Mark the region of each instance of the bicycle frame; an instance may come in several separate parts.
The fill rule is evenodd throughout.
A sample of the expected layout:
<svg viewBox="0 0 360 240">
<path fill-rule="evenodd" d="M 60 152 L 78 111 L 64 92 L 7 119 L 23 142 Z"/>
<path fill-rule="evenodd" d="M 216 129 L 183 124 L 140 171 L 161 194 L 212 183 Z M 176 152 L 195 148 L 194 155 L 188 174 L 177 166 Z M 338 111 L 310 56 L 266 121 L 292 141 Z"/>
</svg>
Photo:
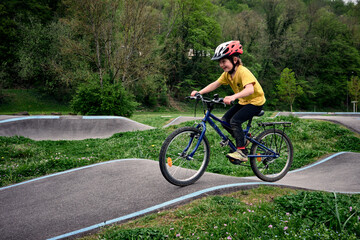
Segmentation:
<svg viewBox="0 0 360 240">
<path fill-rule="evenodd" d="M 207 129 L 206 122 L 208 122 L 214 129 L 218 134 L 225 142 L 228 141 L 228 144 L 230 148 L 234 151 L 236 151 L 236 147 L 227 136 L 223 134 L 219 127 L 217 126 L 213 120 L 217 121 L 226 126 L 231 127 L 229 123 L 223 121 L 212 114 L 210 110 L 206 110 L 205 116 L 202 120 L 202 122 L 197 125 L 196 128 L 200 129 L 202 126 L 202 131 L 199 138 L 197 143 L 194 149 L 187 157 L 188 160 L 191 160 L 198 148 L 205 134 Z M 271 155 L 248 155 L 248 157 L 267 157 L 278 158 L 279 156 L 280 155 L 259 142 L 252 138 L 248 136 L 247 135 L 251 127 L 251 123 L 252 119 L 250 119 L 245 130 L 243 130 L 245 135 L 246 139 L 253 143 L 257 143 L 259 147 L 267 152 L 271 152 L 273 154 Z M 193 141 L 193 137 L 189 142 L 188 146 L 184 149 L 183 154 L 186 153 L 190 146 Z"/>
</svg>

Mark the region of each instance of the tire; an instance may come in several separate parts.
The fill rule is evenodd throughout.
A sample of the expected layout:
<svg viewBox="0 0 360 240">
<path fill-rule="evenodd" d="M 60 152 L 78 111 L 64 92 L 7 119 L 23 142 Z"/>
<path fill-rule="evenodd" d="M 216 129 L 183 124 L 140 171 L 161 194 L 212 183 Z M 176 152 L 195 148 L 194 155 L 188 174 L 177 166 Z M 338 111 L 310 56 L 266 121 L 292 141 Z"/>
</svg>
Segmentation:
<svg viewBox="0 0 360 240">
<path fill-rule="evenodd" d="M 251 157 L 250 160 L 251 167 L 253 171 L 257 177 L 264 181 L 273 182 L 278 181 L 286 175 L 290 168 L 293 161 L 293 147 L 291 141 L 287 135 L 283 131 L 275 129 L 268 129 L 261 133 L 255 140 L 264 145 L 268 148 L 279 154 L 279 158 L 265 157 Z M 254 143 L 253 144 L 250 151 L 252 155 L 266 155 L 268 151 L 261 148 L 258 144 Z M 268 153 L 269 156 L 272 153 Z"/>
<path fill-rule="evenodd" d="M 176 130 L 167 137 L 163 144 L 160 152 L 159 161 L 160 169 L 162 174 L 167 181 L 178 186 L 186 186 L 194 183 L 203 175 L 208 165 L 210 156 L 210 146 L 206 136 L 204 136 L 199 146 L 192 159 L 187 158 L 189 154 L 193 151 L 198 141 L 197 140 L 202 132 L 198 129 L 193 127 L 183 127 Z M 195 139 L 191 143 L 189 149 L 185 152 L 183 152 L 188 145 L 191 139 Z"/>
</svg>

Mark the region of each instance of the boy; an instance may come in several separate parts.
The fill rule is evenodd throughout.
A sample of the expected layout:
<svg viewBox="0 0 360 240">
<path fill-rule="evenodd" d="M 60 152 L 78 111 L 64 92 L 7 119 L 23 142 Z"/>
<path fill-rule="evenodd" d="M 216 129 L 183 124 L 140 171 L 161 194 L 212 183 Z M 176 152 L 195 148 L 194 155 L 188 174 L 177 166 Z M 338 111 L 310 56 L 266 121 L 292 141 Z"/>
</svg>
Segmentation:
<svg viewBox="0 0 360 240">
<path fill-rule="evenodd" d="M 230 105 L 232 101 L 239 100 L 239 103 L 231 107 L 225 114 L 221 120 L 225 121 L 231 124 L 231 129 L 224 126 L 227 131 L 235 138 L 236 142 L 237 151 L 227 154 L 232 163 L 238 164 L 241 162 L 245 162 L 248 160 L 247 156 L 243 151 L 245 148 L 245 137 L 241 124 L 258 114 L 259 114 L 266 100 L 264 94 L 262 87 L 252 73 L 242 65 L 241 59 L 239 57 L 243 52 L 242 46 L 239 41 L 231 41 L 220 44 L 216 49 L 212 60 L 217 60 L 224 73 L 215 81 L 199 91 L 192 91 L 191 96 L 194 96 L 198 93 L 202 95 L 213 91 L 222 85 L 230 85 L 235 94 L 224 97 L 224 103 Z"/>
</svg>

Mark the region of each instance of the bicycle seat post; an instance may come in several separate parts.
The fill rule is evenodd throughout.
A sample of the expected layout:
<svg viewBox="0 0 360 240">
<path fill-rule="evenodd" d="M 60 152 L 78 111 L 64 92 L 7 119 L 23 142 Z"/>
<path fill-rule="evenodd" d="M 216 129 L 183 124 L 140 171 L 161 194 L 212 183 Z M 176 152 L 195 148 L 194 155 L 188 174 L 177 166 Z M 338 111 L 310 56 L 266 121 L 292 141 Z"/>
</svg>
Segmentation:
<svg viewBox="0 0 360 240">
<path fill-rule="evenodd" d="M 251 129 L 251 125 L 253 118 L 252 116 L 248 121 L 246 130 L 249 131 L 250 127 Z"/>
</svg>

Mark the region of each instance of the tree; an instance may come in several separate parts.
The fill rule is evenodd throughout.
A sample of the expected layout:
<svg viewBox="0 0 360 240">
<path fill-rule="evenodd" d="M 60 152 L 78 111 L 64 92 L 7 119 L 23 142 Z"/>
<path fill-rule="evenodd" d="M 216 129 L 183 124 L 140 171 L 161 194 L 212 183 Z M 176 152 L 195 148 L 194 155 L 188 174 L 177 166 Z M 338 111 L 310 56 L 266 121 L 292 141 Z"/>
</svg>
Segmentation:
<svg viewBox="0 0 360 240">
<path fill-rule="evenodd" d="M 347 87 L 346 85 L 348 73 L 355 72 L 359 72 L 360 60 L 359 51 L 351 44 L 349 30 L 345 24 L 341 22 L 337 16 L 327 8 L 320 8 L 316 14 L 316 18 L 307 39 L 310 44 L 306 46 L 305 50 L 307 57 L 299 63 L 307 70 L 303 74 L 309 79 L 317 79 L 317 81 L 310 83 L 317 94 L 311 101 L 323 107 L 343 107 L 347 101 L 346 97 Z"/>
<path fill-rule="evenodd" d="M 279 80 L 276 86 L 277 90 L 278 90 L 277 94 L 279 98 L 287 102 L 290 106 L 290 109 L 292 113 L 293 111 L 293 104 L 295 100 L 295 98 L 303 94 L 303 88 L 299 85 L 298 85 L 296 81 L 295 74 L 291 69 L 285 68 L 282 72 Z"/>
<path fill-rule="evenodd" d="M 268 104 L 270 105 L 274 103 L 270 100 L 276 98 L 273 94 L 276 80 L 284 67 L 290 65 L 288 59 L 295 58 L 293 57 L 300 48 L 298 45 L 296 26 L 303 9 L 303 3 L 299 0 L 294 1 L 286 0 L 263 0 L 260 4 L 260 9 L 258 10 L 263 16 L 265 28 L 264 35 L 264 42 L 259 50 L 262 57 L 261 68 L 258 77 L 269 99 Z"/>
<path fill-rule="evenodd" d="M 75 34 L 63 38 L 63 47 L 67 49 L 66 51 L 74 55 L 78 55 L 92 62 L 96 67 L 99 77 L 101 87 L 102 85 L 105 66 L 105 60 L 110 58 L 105 55 L 111 53 L 113 32 L 115 24 L 115 18 L 119 3 L 119 1 L 105 0 L 106 1 L 88 0 L 82 0 L 78 1 L 70 0 L 64 0 L 63 3 L 68 9 L 68 14 L 66 18 L 62 19 L 62 23 L 70 27 Z"/>
<path fill-rule="evenodd" d="M 181 99 L 189 92 L 189 88 L 199 88 L 216 79 L 222 71 L 210 58 L 215 48 L 219 43 L 234 39 L 240 40 L 244 47 L 243 62 L 251 70 L 261 83 L 268 99 L 267 108 L 279 108 L 275 93 L 277 80 L 285 67 L 292 69 L 296 76 L 298 85 L 303 86 L 305 95 L 294 102 L 307 109 L 317 105 L 335 110 L 344 107 L 347 100 L 347 83 L 349 74 L 357 75 L 360 71 L 360 7 L 359 0 L 355 3 L 344 3 L 340 0 L 145 0 L 27 0 L 3 0 L 0 5 L 0 85 L 5 88 L 14 87 L 46 87 L 47 92 L 53 94 L 57 91 L 59 96 L 71 95 L 80 84 L 90 79 L 96 80 L 100 87 L 106 78 L 107 84 L 118 84 L 134 94 L 137 102 L 156 107 L 161 97 L 170 95 Z M 306 85 L 312 87 L 305 90 Z"/>
<path fill-rule="evenodd" d="M 348 89 L 350 96 L 353 101 L 359 101 L 360 99 L 360 81 L 358 76 L 352 76 L 350 81 L 348 83 Z"/>
<path fill-rule="evenodd" d="M 152 67 L 158 62 L 148 60 L 153 57 L 153 53 L 156 48 L 155 36 L 157 28 L 158 17 L 151 5 L 151 1 L 147 0 L 143 1 L 131 0 L 106 0 L 102 1 L 94 0 L 64 0 L 64 4 L 68 7 L 69 15 L 61 20 L 63 24 L 69 26 L 73 31 L 70 36 L 66 36 L 63 40 L 63 48 L 75 57 L 80 57 L 94 65 L 101 85 L 103 81 L 104 75 L 108 75 L 114 83 L 121 81 L 126 88 L 130 87 L 145 75 L 145 70 L 154 71 L 157 69 Z"/>
<path fill-rule="evenodd" d="M 90 74 L 97 74 L 100 87 L 102 87 L 105 79 L 115 86 L 120 85 L 126 89 L 129 93 L 136 95 L 136 99 L 146 105 L 155 106 L 160 98 L 166 94 L 167 88 L 164 87 L 166 79 L 164 70 L 166 65 L 160 53 L 160 49 L 157 35 L 161 33 L 159 3 L 151 0 L 137 1 L 139 0 L 106 0 L 102 1 L 94 0 L 63 0 L 64 4 L 67 8 L 67 16 L 59 20 L 65 29 L 70 29 L 70 31 L 66 31 L 61 40 L 62 44 L 61 48 L 61 52 L 70 59 L 77 59 L 86 65 L 91 66 Z M 83 80 L 87 82 L 90 78 Z"/>
<path fill-rule="evenodd" d="M 171 7 L 172 14 L 169 14 L 170 19 L 167 21 L 172 23 L 164 39 L 164 56 L 169 66 L 168 85 L 170 90 L 176 96 L 182 95 L 183 92 L 188 92 L 188 88 L 195 85 L 199 86 L 207 84 L 213 73 L 215 68 L 214 63 L 210 61 L 211 50 L 219 43 L 221 32 L 220 26 L 213 16 L 216 11 L 216 6 L 209 0 L 181 0 L 177 1 L 169 1 L 174 3 Z"/>
<path fill-rule="evenodd" d="M 18 55 L 18 49 L 23 42 L 23 28 L 26 24 L 30 25 L 32 19 L 37 19 L 40 23 L 45 25 L 51 22 L 54 18 L 55 12 L 58 6 L 59 0 L 49 1 L 51 0 L 29 0 L 25 1 L 21 0 L 2 0 L 0 3 L 0 70 L 0 81 L 4 87 L 23 87 L 28 84 L 28 81 L 22 82 L 23 79 L 18 76 L 18 70 L 15 65 L 19 62 Z"/>
<path fill-rule="evenodd" d="M 270 63 L 276 67 L 280 67 L 284 64 L 284 60 L 289 56 L 286 53 L 287 48 L 291 45 L 292 41 L 288 41 L 289 37 L 289 32 L 293 31 L 293 25 L 297 22 L 298 18 L 301 14 L 302 7 L 302 3 L 300 1 L 278 0 L 263 0 L 262 3 L 262 8 L 264 12 L 265 16 L 266 29 L 268 40 L 268 50 L 267 48 Z"/>
</svg>

